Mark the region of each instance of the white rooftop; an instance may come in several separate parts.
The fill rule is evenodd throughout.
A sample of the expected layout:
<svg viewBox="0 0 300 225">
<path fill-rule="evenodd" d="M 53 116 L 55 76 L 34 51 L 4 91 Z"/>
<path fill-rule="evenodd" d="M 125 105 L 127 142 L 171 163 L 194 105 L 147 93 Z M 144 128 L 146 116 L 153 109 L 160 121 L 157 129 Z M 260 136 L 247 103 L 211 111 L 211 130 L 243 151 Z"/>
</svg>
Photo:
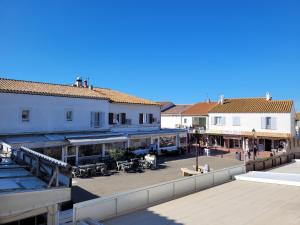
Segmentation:
<svg viewBox="0 0 300 225">
<path fill-rule="evenodd" d="M 104 222 L 105 225 L 137 225 L 141 224 L 146 225 L 200 225 L 264 225 L 269 224 L 276 225 L 289 224 L 293 225 L 300 224 L 299 207 L 300 209 L 300 187 L 296 185 L 285 185 L 273 183 L 237 180 L 181 198 L 146 209 L 110 220 Z M 275 169 L 276 173 L 267 172 L 255 173 L 249 173 L 246 177 L 251 178 L 260 177 L 265 179 L 284 180 L 289 179 L 298 182 L 299 172 L 297 169 L 300 163 L 292 163 L 285 166 Z"/>
</svg>

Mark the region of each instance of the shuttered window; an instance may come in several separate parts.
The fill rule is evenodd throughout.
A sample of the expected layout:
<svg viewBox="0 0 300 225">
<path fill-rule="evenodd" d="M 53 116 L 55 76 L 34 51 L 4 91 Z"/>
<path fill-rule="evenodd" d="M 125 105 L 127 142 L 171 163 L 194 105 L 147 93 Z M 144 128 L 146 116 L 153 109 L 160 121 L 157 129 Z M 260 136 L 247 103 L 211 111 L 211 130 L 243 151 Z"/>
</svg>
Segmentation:
<svg viewBox="0 0 300 225">
<path fill-rule="evenodd" d="M 277 118 L 275 117 L 262 117 L 261 120 L 261 128 L 264 129 L 269 129 L 276 130 L 277 128 Z"/>
<path fill-rule="evenodd" d="M 153 123 L 153 114 L 148 114 L 148 123 L 151 124 Z"/>
<path fill-rule="evenodd" d="M 101 113 L 102 112 L 91 112 L 91 127 L 95 128 L 99 128 L 100 127 Z"/>
<path fill-rule="evenodd" d="M 109 123 L 110 125 L 114 124 L 114 120 L 113 122 L 114 118 L 114 114 L 113 113 L 109 113 Z"/>
<path fill-rule="evenodd" d="M 140 113 L 139 116 L 139 124 L 143 124 L 143 120 L 144 116 L 143 113 Z"/>
<path fill-rule="evenodd" d="M 121 124 L 126 124 L 126 113 L 121 113 Z"/>
</svg>

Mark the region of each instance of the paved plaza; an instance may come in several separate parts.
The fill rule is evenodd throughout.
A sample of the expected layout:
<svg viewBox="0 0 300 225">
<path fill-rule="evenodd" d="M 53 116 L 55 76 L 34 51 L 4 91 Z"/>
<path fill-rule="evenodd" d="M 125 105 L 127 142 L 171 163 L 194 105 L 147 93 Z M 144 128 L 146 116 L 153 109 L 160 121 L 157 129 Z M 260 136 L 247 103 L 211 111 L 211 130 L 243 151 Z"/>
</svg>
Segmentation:
<svg viewBox="0 0 300 225">
<path fill-rule="evenodd" d="M 138 188 L 180 178 L 182 177 L 180 168 L 188 168 L 192 169 L 195 164 L 195 158 L 190 155 L 184 155 L 186 156 L 168 157 L 162 157 L 159 161 L 158 169 L 154 170 L 146 170 L 142 173 L 127 173 L 119 172 L 107 177 L 77 178 L 73 179 L 72 196 L 73 203 L 75 203 L 103 196 L 105 196 Z M 211 169 L 216 170 L 242 164 L 243 162 L 229 158 L 211 157 L 201 156 L 199 159 L 199 165 L 209 164 Z"/>
</svg>

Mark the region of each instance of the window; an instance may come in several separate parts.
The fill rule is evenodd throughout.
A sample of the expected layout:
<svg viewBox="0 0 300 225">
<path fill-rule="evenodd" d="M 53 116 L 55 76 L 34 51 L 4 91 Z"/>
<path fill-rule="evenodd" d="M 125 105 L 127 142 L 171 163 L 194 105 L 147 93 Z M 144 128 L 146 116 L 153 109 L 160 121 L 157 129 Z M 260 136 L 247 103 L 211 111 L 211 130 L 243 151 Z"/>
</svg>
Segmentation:
<svg viewBox="0 0 300 225">
<path fill-rule="evenodd" d="M 149 114 L 141 113 L 139 115 L 139 124 L 152 124 L 154 121 L 153 114 Z"/>
<path fill-rule="evenodd" d="M 240 117 L 233 117 L 232 120 L 233 123 L 231 124 L 234 126 L 240 126 Z"/>
<path fill-rule="evenodd" d="M 109 123 L 110 125 L 117 124 L 126 124 L 126 113 L 118 113 L 120 114 L 113 113 L 109 113 Z"/>
<path fill-rule="evenodd" d="M 22 110 L 22 115 L 21 115 L 23 123 L 24 122 L 28 122 L 30 119 L 30 111 L 28 110 Z"/>
<path fill-rule="evenodd" d="M 214 117 L 214 122 L 213 120 L 214 125 L 225 125 L 225 117 Z"/>
<path fill-rule="evenodd" d="M 72 121 L 73 119 L 73 112 L 71 111 L 67 111 L 66 114 L 66 120 L 68 121 Z"/>
<path fill-rule="evenodd" d="M 266 117 L 266 129 L 271 129 L 271 117 Z"/>
<path fill-rule="evenodd" d="M 274 129 L 272 130 L 276 129 L 276 118 L 274 117 L 262 117 L 262 129 Z"/>
<path fill-rule="evenodd" d="M 91 127 L 95 128 L 99 128 L 100 127 L 100 123 L 101 113 L 99 112 L 91 112 Z"/>
<path fill-rule="evenodd" d="M 185 117 L 184 121 L 185 125 L 187 123 L 187 119 Z"/>
<path fill-rule="evenodd" d="M 176 136 L 162 136 L 164 137 L 160 137 L 160 147 L 169 147 L 176 146 Z"/>
</svg>

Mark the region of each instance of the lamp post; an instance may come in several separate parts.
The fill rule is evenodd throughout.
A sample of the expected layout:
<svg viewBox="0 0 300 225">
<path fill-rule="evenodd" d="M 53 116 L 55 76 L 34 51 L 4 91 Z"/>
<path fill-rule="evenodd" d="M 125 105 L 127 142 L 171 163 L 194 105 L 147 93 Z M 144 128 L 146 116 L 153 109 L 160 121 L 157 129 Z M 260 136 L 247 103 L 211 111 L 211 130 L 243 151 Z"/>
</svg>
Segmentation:
<svg viewBox="0 0 300 225">
<path fill-rule="evenodd" d="M 196 171 L 198 171 L 199 167 L 198 156 L 199 158 L 199 148 L 198 150 L 199 138 L 198 133 L 196 133 L 196 144 L 195 148 L 196 152 Z"/>
<path fill-rule="evenodd" d="M 255 160 L 255 154 L 254 147 L 255 147 L 254 143 L 256 131 L 253 127 L 252 132 L 252 142 L 253 156 L 253 160 Z"/>
</svg>

